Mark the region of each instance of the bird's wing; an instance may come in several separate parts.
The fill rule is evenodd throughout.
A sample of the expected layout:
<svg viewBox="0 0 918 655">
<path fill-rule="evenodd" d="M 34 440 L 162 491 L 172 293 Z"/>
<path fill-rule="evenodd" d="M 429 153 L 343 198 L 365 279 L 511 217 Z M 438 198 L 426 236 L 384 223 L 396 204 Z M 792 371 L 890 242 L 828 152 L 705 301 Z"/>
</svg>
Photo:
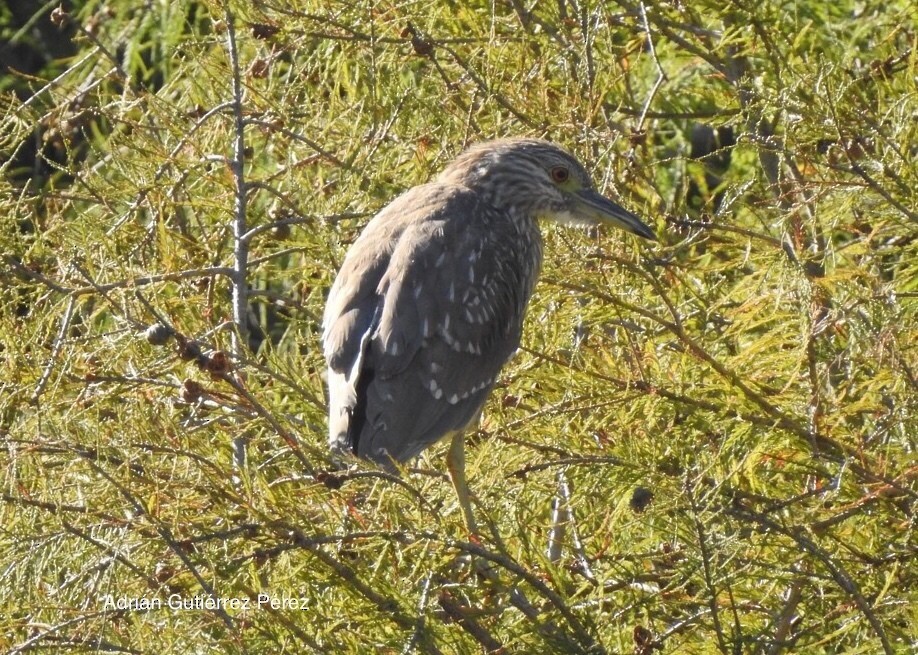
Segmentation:
<svg viewBox="0 0 918 655">
<path fill-rule="evenodd" d="M 468 192 L 452 187 L 425 186 L 415 199 L 398 198 L 366 230 L 367 243 L 348 255 L 339 276 L 358 277 L 332 291 L 325 317 L 325 345 L 330 377 L 330 440 L 333 446 L 379 462 L 406 461 L 449 433 L 467 427 L 477 416 L 503 364 L 518 346 L 523 316 L 533 277 L 524 275 L 518 240 L 500 233 L 500 222 L 488 223 L 486 209 Z M 383 229 L 375 224 L 379 218 L 400 226 L 396 231 L 390 224 L 387 243 L 379 242 Z M 361 252 L 372 245 L 375 257 Z M 352 291 L 339 298 L 345 286 Z M 391 213 L 401 209 L 411 214 Z"/>
<path fill-rule="evenodd" d="M 362 337 L 368 330 L 376 309 L 378 297 L 377 288 L 387 268 L 393 251 L 408 223 L 398 219 L 403 216 L 411 220 L 415 210 L 406 195 L 398 198 L 374 217 L 348 251 L 328 296 L 323 317 L 323 342 L 325 358 L 330 368 L 340 372 L 349 371 L 358 354 Z"/>
</svg>

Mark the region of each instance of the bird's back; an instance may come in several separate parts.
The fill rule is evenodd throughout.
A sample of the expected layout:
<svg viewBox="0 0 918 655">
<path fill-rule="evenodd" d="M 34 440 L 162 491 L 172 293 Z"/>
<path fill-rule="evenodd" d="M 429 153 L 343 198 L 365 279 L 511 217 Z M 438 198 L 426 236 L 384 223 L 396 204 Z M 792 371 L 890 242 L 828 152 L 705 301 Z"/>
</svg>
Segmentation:
<svg viewBox="0 0 918 655">
<path fill-rule="evenodd" d="M 446 435 L 465 428 L 476 419 L 503 364 L 518 347 L 526 305 L 541 264 L 541 240 L 534 221 L 494 209 L 468 188 L 435 182 L 409 190 L 376 215 L 350 249 L 330 293 L 324 317 L 324 345 L 330 388 L 329 435 L 331 447 L 385 464 L 406 461 Z"/>
</svg>

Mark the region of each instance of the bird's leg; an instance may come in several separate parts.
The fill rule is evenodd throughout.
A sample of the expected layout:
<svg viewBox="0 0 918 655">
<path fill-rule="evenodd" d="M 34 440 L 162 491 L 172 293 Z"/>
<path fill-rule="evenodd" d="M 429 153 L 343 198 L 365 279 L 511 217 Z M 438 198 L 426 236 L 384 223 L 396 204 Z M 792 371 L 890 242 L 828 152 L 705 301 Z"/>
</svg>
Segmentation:
<svg viewBox="0 0 918 655">
<path fill-rule="evenodd" d="M 464 432 L 460 430 L 453 433 L 446 460 L 449 474 L 457 495 L 460 507 L 463 513 L 466 525 L 472 539 L 477 538 L 480 534 L 473 512 L 470 500 L 470 495 L 465 476 Z"/>
</svg>

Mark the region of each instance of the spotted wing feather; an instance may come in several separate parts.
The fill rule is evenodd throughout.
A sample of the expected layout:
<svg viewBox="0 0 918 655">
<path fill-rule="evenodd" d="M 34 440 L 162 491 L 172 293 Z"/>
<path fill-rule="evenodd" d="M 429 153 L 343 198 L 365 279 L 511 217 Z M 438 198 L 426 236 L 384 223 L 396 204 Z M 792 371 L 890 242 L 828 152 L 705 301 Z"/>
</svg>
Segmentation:
<svg viewBox="0 0 918 655">
<path fill-rule="evenodd" d="M 433 184 L 411 190 L 375 217 L 346 258 L 330 296 L 325 315 L 325 352 L 329 367 L 330 405 L 330 440 L 332 447 L 383 463 L 408 460 L 450 432 L 466 428 L 477 417 L 503 364 L 518 346 L 525 307 L 537 269 L 533 270 L 532 255 L 541 256 L 538 235 L 526 234 L 527 248 L 511 223 L 461 187 Z"/>
</svg>

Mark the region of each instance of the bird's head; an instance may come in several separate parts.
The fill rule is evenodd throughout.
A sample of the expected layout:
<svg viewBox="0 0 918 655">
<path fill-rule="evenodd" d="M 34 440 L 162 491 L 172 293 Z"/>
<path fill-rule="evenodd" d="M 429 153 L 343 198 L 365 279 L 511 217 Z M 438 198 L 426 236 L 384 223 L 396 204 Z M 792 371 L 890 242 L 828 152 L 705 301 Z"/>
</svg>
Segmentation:
<svg viewBox="0 0 918 655">
<path fill-rule="evenodd" d="M 546 141 L 534 139 L 508 139 L 482 143 L 472 146 L 456 159 L 438 178 L 442 182 L 464 185 L 479 191 L 495 206 L 535 218 L 553 220 L 558 222 L 591 225 L 610 224 L 647 239 L 656 240 L 654 233 L 639 217 L 597 192 L 587 171 L 572 155 L 556 145 Z"/>
</svg>

